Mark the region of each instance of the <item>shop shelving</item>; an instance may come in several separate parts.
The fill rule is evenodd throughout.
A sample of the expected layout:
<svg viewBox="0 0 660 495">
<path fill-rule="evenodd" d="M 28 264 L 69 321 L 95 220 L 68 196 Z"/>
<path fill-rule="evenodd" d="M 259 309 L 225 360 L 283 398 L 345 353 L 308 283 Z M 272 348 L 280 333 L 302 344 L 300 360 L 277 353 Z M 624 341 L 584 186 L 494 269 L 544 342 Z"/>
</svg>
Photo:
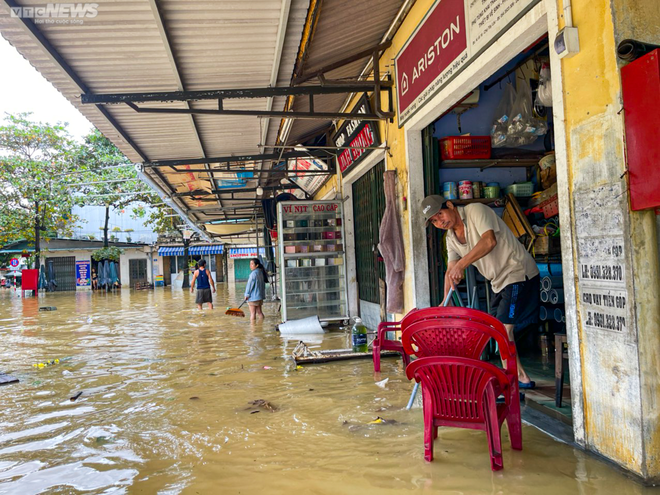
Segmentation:
<svg viewBox="0 0 660 495">
<path fill-rule="evenodd" d="M 278 203 L 278 254 L 281 280 L 282 320 L 287 321 L 317 315 L 321 321 L 343 321 L 348 319 L 346 270 L 344 246 L 342 203 L 337 201 L 296 201 Z"/>
</svg>

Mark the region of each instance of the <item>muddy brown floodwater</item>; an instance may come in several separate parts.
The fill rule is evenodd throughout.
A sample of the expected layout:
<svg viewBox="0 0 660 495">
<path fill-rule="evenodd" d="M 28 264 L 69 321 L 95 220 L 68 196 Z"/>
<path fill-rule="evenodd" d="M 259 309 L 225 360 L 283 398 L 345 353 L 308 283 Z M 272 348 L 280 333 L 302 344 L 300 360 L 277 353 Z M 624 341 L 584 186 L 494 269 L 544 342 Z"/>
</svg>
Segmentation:
<svg viewBox="0 0 660 495">
<path fill-rule="evenodd" d="M 20 377 L 20 383 L 0 387 L 0 493 L 27 495 L 41 493 L 146 493 L 389 494 L 420 489 L 428 493 L 473 494 L 636 494 L 651 493 L 602 462 L 581 451 L 554 440 L 530 426 L 524 426 L 524 451 L 512 452 L 504 432 L 504 471 L 491 473 L 484 432 L 442 428 L 435 445 L 436 459 L 430 464 L 423 460 L 422 409 L 404 410 L 413 385 L 406 380 L 400 360 L 384 359 L 381 379 L 390 378 L 384 389 L 376 385 L 371 360 L 338 362 L 297 368 L 287 359 L 297 341 L 284 341 L 273 329 L 278 320 L 275 303 L 265 305 L 266 321 L 258 323 L 224 315 L 225 308 L 240 300 L 234 289 L 220 283 L 215 311 L 196 311 L 192 294 L 180 290 L 122 291 L 118 294 L 60 293 L 22 299 L 11 290 L 0 290 L 0 370 Z M 328 332 L 314 348 L 345 348 L 348 339 L 343 332 Z M 32 365 L 58 358 L 60 363 L 38 368 Z M 383 424 L 368 424 L 379 416 L 388 420 Z M 57 306 L 57 311 L 38 311 L 43 306 Z"/>
</svg>

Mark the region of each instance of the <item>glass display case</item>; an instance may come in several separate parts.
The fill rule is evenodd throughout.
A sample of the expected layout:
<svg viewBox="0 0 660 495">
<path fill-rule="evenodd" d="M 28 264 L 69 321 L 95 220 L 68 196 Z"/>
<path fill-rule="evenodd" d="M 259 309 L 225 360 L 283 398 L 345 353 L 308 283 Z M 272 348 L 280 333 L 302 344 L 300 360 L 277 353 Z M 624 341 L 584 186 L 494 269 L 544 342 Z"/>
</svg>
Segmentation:
<svg viewBox="0 0 660 495">
<path fill-rule="evenodd" d="M 348 320 L 347 294 L 342 205 L 340 201 L 292 201 L 278 203 L 278 255 L 281 278 L 282 321 L 294 320 L 317 315 L 321 321 Z"/>
</svg>

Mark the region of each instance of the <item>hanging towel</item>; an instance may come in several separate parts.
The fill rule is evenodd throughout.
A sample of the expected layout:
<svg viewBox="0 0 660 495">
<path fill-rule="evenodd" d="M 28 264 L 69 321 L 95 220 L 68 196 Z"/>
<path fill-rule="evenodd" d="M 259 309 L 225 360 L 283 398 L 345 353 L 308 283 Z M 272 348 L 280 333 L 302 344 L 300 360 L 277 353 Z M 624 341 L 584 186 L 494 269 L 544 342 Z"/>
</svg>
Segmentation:
<svg viewBox="0 0 660 495">
<path fill-rule="evenodd" d="M 384 189 L 386 205 L 379 231 L 379 241 L 378 248 L 384 260 L 386 273 L 387 295 L 387 301 L 386 308 L 388 313 L 403 313 L 403 286 L 405 262 L 401 224 L 396 205 L 396 171 L 385 171 L 384 176 Z"/>
</svg>

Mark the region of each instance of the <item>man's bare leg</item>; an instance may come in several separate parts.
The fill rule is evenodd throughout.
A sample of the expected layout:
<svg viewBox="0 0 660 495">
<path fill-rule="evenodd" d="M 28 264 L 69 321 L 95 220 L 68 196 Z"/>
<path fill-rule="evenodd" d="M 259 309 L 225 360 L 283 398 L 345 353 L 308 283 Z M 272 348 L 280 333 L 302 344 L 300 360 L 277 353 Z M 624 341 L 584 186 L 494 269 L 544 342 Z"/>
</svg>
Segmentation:
<svg viewBox="0 0 660 495">
<path fill-rule="evenodd" d="M 521 363 L 519 355 L 516 348 L 516 357 L 518 374 L 518 378 L 520 382 L 525 383 L 530 383 L 530 378 L 524 369 Z M 515 342 L 514 337 L 514 324 L 504 324 L 506 329 L 508 337 L 511 342 Z M 505 362 L 503 359 L 503 365 Z"/>
</svg>

